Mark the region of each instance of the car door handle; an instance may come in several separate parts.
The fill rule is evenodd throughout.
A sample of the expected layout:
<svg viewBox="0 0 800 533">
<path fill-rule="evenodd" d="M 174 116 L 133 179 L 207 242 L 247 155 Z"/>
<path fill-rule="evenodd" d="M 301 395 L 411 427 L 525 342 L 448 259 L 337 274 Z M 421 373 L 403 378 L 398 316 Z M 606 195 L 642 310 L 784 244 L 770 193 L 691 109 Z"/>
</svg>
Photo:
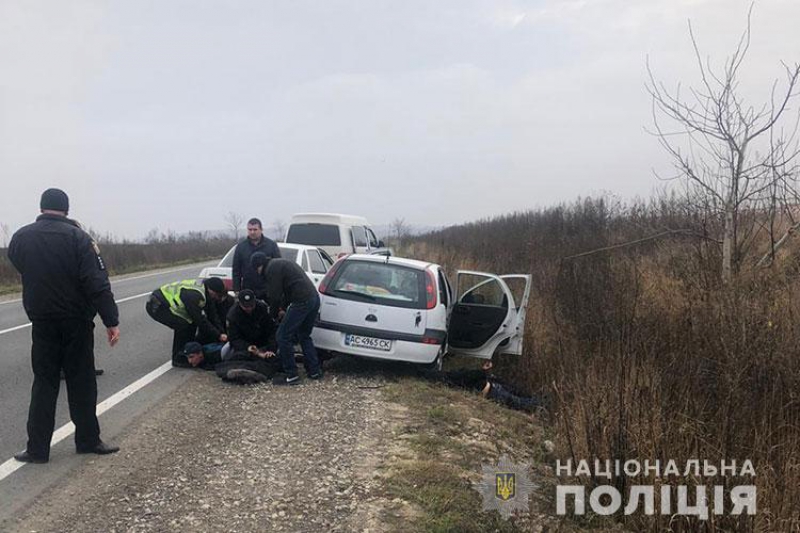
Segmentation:
<svg viewBox="0 0 800 533">
<path fill-rule="evenodd" d="M 377 317 L 373 314 L 370 314 L 365 317 L 365 319 L 366 321 L 371 322 L 376 322 L 378 321 Z"/>
</svg>

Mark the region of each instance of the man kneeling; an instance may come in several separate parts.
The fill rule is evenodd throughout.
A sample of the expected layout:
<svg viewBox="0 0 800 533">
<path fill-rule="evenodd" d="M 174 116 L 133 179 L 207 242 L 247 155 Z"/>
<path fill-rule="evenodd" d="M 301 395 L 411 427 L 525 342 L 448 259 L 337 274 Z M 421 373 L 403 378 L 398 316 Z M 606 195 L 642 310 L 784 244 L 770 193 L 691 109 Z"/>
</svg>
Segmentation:
<svg viewBox="0 0 800 533">
<path fill-rule="evenodd" d="M 267 304 L 257 299 L 253 291 L 246 289 L 239 292 L 237 305 L 232 307 L 227 317 L 229 340 L 229 349 L 220 363 L 216 365 L 215 370 L 222 379 L 244 383 L 254 383 L 269 380 L 281 369 L 275 354 L 277 346 L 275 336 L 277 326 L 270 313 Z"/>
</svg>

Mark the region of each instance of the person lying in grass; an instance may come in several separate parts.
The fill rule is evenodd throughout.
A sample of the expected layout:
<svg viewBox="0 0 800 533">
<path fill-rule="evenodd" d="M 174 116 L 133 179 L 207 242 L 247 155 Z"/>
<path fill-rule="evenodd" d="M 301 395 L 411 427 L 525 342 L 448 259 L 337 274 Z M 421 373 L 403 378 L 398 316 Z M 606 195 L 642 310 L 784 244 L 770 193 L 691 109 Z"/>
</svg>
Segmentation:
<svg viewBox="0 0 800 533">
<path fill-rule="evenodd" d="M 481 369 L 462 369 L 443 372 L 435 371 L 422 371 L 422 377 L 431 381 L 442 383 L 449 386 L 473 391 L 488 399 L 512 409 L 524 411 L 532 413 L 544 409 L 542 400 L 535 396 L 526 396 L 519 394 L 506 384 L 502 383 L 497 377 L 490 373 L 493 366 L 492 360 L 483 362 Z"/>
</svg>

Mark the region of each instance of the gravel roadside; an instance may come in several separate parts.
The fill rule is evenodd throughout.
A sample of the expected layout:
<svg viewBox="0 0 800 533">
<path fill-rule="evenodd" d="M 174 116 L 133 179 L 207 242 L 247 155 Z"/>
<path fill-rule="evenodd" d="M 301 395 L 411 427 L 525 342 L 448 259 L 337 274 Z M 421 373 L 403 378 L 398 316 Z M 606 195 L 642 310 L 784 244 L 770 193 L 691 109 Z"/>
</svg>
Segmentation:
<svg viewBox="0 0 800 533">
<path fill-rule="evenodd" d="M 377 467 L 384 461 L 392 435 L 392 417 L 384 415 L 394 408 L 381 399 L 380 389 L 386 378 L 378 372 L 358 370 L 351 359 L 332 360 L 323 382 L 306 381 L 299 387 L 278 388 L 268 384 L 242 386 L 225 384 L 212 373 L 197 373 L 158 407 L 134 422 L 117 441 L 123 449 L 117 455 L 86 460 L 73 474 L 45 492 L 11 523 L 3 524 L 4 531 L 26 533 L 35 532 L 118 533 L 182 531 L 190 532 L 335 531 L 383 532 L 378 512 L 384 507 L 377 492 Z"/>
</svg>

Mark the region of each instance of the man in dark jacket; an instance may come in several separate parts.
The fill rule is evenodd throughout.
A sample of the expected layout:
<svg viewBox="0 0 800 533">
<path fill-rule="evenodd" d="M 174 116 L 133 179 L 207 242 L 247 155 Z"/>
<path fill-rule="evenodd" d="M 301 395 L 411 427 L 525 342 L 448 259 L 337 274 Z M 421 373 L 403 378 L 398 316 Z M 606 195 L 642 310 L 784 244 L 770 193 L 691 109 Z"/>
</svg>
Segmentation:
<svg viewBox="0 0 800 533">
<path fill-rule="evenodd" d="M 267 351 L 274 352 L 276 348 L 275 336 L 277 325 L 270 313 L 267 304 L 262 301 L 256 299 L 255 294 L 249 289 L 241 290 L 238 297 L 238 304 L 231 308 L 227 318 L 230 345 L 234 357 L 238 354 L 251 354 L 255 351 Z"/>
<path fill-rule="evenodd" d="M 302 349 L 308 377 L 312 379 L 322 379 L 322 371 L 319 359 L 311 337 L 311 333 L 320 307 L 320 299 L 316 288 L 301 267 L 294 262 L 284 259 L 271 259 L 266 267 L 265 276 L 267 281 L 266 298 L 271 312 L 275 318 L 284 310 L 286 310 L 277 333 L 278 353 L 284 374 L 275 377 L 273 381 L 276 385 L 294 385 L 300 382 L 294 355 L 294 344 L 299 343 Z"/>
<path fill-rule="evenodd" d="M 8 248 L 8 257 L 22 276 L 24 309 L 32 323 L 32 363 L 34 378 L 27 426 L 28 440 L 25 452 L 14 456 L 18 461 L 44 463 L 49 460 L 50 444 L 54 428 L 57 399 L 60 386 L 60 373 L 63 368 L 67 385 L 70 416 L 76 427 L 75 442 L 78 453 L 109 454 L 119 450 L 102 442 L 96 412 L 97 390 L 94 362 L 94 318 L 98 311 L 107 330 L 108 344 L 113 347 L 120 339 L 118 313 L 105 265 L 92 238 L 66 216 L 69 210 L 69 197 L 60 189 L 48 189 L 42 195 L 40 203 L 41 214 L 34 223 L 22 228 L 14 234 Z"/>
<path fill-rule="evenodd" d="M 248 289 L 243 289 L 238 296 L 238 303 L 229 311 L 228 324 L 230 350 L 215 368 L 217 373 L 223 380 L 241 383 L 255 383 L 267 380 L 280 370 L 280 366 L 275 355 L 276 348 L 275 335 L 277 326 L 269 311 L 268 307 L 263 301 L 257 300 L 254 293 Z"/>
<path fill-rule="evenodd" d="M 269 258 L 281 258 L 280 251 L 276 243 L 263 235 L 261 220 L 252 217 L 247 224 L 248 236 L 238 244 L 235 250 L 232 267 L 232 274 L 233 290 L 237 292 L 245 288 L 253 289 L 253 281 L 257 276 L 254 269 L 251 265 L 251 256 L 256 252 L 260 252 Z"/>
<path fill-rule="evenodd" d="M 178 367 L 190 366 L 181 353 L 187 342 L 194 341 L 199 329 L 203 337 L 215 339 L 219 342 L 227 342 L 227 334 L 210 322 L 204 310 L 210 300 L 221 301 L 228 296 L 221 278 L 212 277 L 205 280 L 200 284 L 194 280 L 186 280 L 164 285 L 152 293 L 145 306 L 148 314 L 156 321 L 174 330 L 172 350 L 172 365 Z"/>
</svg>

